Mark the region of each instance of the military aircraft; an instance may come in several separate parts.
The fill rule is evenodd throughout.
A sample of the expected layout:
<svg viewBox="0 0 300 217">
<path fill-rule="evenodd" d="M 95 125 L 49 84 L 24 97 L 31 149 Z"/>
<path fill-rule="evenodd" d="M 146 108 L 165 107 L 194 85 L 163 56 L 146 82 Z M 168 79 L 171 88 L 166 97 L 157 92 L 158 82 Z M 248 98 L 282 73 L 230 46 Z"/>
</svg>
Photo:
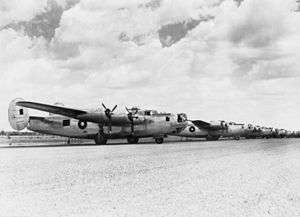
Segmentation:
<svg viewBox="0 0 300 217">
<path fill-rule="evenodd" d="M 261 128 L 261 132 L 260 136 L 263 138 L 267 138 L 266 139 L 272 138 L 274 133 L 274 129 L 271 127 L 261 127 L 260 130 Z"/>
<path fill-rule="evenodd" d="M 26 101 L 18 97 L 9 104 L 8 115 L 10 124 L 12 128 L 19 131 L 25 129 L 45 134 L 57 135 L 72 138 L 79 138 L 94 139 L 96 144 L 106 144 L 108 139 L 115 139 L 126 138 L 129 143 L 133 144 L 138 143 L 140 138 L 153 137 L 156 143 L 163 143 L 164 139 L 167 135 L 179 133 L 185 127 L 186 123 L 184 114 L 160 113 L 154 110 L 144 110 L 134 107 L 130 109 L 126 107 L 126 113 L 115 113 L 117 106 L 116 104 L 112 110 L 102 103 L 103 109 L 83 110 L 65 107 L 59 104 L 52 105 Z M 29 116 L 28 108 L 51 113 L 49 116 Z"/>
<path fill-rule="evenodd" d="M 262 137 L 263 133 L 262 135 L 263 132 L 261 127 L 257 125 L 248 124 L 248 128 L 249 130 L 247 134 L 245 136 L 246 139 L 253 139 L 257 138 Z"/>
<path fill-rule="evenodd" d="M 231 137 L 238 140 L 240 137 L 245 136 L 251 132 L 252 132 L 252 128 L 247 128 L 244 124 L 240 124 L 232 122 L 227 122 L 222 120 L 218 121 L 204 122 L 206 121 L 198 120 L 189 120 L 185 128 L 177 134 L 177 136 L 188 137 L 202 138 L 206 138 L 208 141 L 212 141 L 217 140 L 221 137 Z"/>
<path fill-rule="evenodd" d="M 283 138 L 287 137 L 288 131 L 284 129 L 277 129 L 277 137 L 279 138 Z"/>
</svg>

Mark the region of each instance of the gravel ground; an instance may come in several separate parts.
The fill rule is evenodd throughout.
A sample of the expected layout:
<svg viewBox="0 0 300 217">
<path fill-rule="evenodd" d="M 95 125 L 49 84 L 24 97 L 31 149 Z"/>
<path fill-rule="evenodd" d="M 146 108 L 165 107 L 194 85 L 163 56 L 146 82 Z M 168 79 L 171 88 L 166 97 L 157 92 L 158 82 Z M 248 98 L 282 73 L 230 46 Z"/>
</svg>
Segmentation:
<svg viewBox="0 0 300 217">
<path fill-rule="evenodd" d="M 207 142 L 202 141 L 184 142 L 171 142 L 160 145 L 148 143 L 137 145 L 122 145 L 118 144 L 102 146 L 85 145 L 63 146 L 37 146 L 0 148 L 0 217 L 10 217 L 103 216 L 126 216 L 130 217 L 151 216 L 232 216 L 290 216 L 295 217 L 300 215 L 300 139 L 273 139 L 271 140 L 250 140 Z"/>
</svg>

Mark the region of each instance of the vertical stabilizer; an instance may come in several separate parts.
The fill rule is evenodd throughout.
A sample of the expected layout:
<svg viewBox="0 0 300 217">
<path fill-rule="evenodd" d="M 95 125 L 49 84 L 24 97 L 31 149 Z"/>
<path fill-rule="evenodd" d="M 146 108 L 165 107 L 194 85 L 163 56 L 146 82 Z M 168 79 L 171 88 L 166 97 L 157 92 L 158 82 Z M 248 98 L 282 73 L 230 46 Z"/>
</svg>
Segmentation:
<svg viewBox="0 0 300 217">
<path fill-rule="evenodd" d="M 24 129 L 27 127 L 29 120 L 29 116 L 28 109 L 24 107 L 18 106 L 15 104 L 19 101 L 23 101 L 23 99 L 21 98 L 17 98 L 10 102 L 8 110 L 8 116 L 9 122 L 12 128 L 19 131 Z"/>
</svg>

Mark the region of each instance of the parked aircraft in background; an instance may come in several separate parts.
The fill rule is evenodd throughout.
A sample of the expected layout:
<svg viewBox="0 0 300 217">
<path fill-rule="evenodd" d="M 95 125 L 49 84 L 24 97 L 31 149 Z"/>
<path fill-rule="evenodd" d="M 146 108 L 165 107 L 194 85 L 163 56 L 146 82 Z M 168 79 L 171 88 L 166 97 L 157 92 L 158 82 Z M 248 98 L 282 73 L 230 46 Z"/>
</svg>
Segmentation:
<svg viewBox="0 0 300 217">
<path fill-rule="evenodd" d="M 240 137 L 244 137 L 249 134 L 250 135 L 254 129 L 246 127 L 244 124 L 240 124 L 232 122 L 220 121 L 215 121 L 207 122 L 200 120 L 189 120 L 188 123 L 184 129 L 177 134 L 179 136 L 184 137 L 205 138 L 210 141 L 214 140 L 218 140 L 221 137 L 231 137 L 235 139 L 240 139 Z"/>
<path fill-rule="evenodd" d="M 276 138 L 297 137 L 297 132 L 288 131 L 283 129 L 277 129 L 270 127 L 262 127 L 257 125 L 247 124 L 241 124 L 233 122 L 219 121 L 215 121 L 207 122 L 200 120 L 189 120 L 185 128 L 176 135 L 183 137 L 204 138 L 208 140 L 217 140 L 222 137 L 223 138 L 232 138 L 237 140 L 243 137 L 247 139 L 264 138 L 268 139 L 271 138 Z"/>
<path fill-rule="evenodd" d="M 126 138 L 128 142 L 133 144 L 138 142 L 140 138 L 153 137 L 156 143 L 163 143 L 164 139 L 167 135 L 175 134 L 181 131 L 186 126 L 185 114 L 180 114 L 176 115 L 169 113 L 160 113 L 154 110 L 142 110 L 134 107 L 130 109 L 126 108 L 127 113 L 116 113 L 117 104 L 112 110 L 108 108 L 102 103 L 103 109 L 97 109 L 89 111 L 68 108 L 61 105 L 51 105 L 33 102 L 24 101 L 23 99 L 19 98 L 12 101 L 9 105 L 8 114 L 11 127 L 16 130 L 22 130 L 26 128 L 29 130 L 45 134 L 57 135 L 72 138 L 79 138 L 94 139 L 96 144 L 106 144 L 108 139 Z M 28 108 L 41 111 L 50 112 L 50 116 L 30 116 L 28 112 Z"/>
<path fill-rule="evenodd" d="M 272 138 L 274 133 L 274 129 L 270 127 L 262 127 L 260 128 L 261 130 L 261 135 L 259 135 L 263 138 L 267 138 L 266 139 Z"/>
</svg>

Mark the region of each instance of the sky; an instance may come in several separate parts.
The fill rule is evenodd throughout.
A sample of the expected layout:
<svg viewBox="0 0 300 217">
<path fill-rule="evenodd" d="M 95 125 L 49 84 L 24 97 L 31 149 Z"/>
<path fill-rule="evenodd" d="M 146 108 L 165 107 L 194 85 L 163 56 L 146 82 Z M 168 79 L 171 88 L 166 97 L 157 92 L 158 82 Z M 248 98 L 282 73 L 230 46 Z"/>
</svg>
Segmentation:
<svg viewBox="0 0 300 217">
<path fill-rule="evenodd" d="M 294 0 L 191 0 L 187 1 L 175 0 L 36 0 L 12 1 L 0 0 L 0 129 L 10 130 L 7 115 L 8 104 L 13 98 L 21 97 L 29 101 L 36 101 L 51 104 L 61 102 L 68 107 L 81 108 L 98 108 L 102 101 L 108 106 L 118 105 L 117 112 L 125 112 L 124 106 L 136 106 L 174 113 L 186 113 L 190 119 L 213 120 L 224 120 L 297 130 L 300 129 L 300 22 L 299 4 Z"/>
</svg>

